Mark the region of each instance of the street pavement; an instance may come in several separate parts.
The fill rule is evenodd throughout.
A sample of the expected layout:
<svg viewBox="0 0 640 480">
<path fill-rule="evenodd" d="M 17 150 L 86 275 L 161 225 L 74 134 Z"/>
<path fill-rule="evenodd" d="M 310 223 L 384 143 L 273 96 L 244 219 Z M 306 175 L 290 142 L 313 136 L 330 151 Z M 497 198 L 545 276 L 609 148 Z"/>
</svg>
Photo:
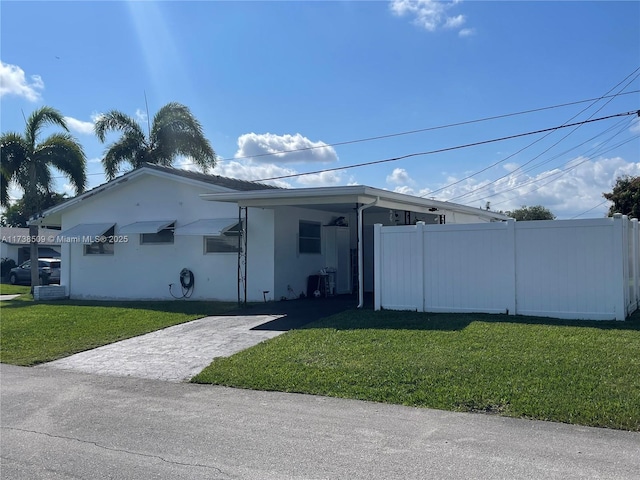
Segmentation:
<svg viewBox="0 0 640 480">
<path fill-rule="evenodd" d="M 220 479 L 347 479 L 352 480 L 429 479 L 639 479 L 640 469 L 640 434 L 629 432 L 475 414 L 439 411 L 307 395 L 255 391 L 127 377 L 89 374 L 53 368 L 34 368 L 0 365 L 0 478 L 5 479 Z"/>
</svg>

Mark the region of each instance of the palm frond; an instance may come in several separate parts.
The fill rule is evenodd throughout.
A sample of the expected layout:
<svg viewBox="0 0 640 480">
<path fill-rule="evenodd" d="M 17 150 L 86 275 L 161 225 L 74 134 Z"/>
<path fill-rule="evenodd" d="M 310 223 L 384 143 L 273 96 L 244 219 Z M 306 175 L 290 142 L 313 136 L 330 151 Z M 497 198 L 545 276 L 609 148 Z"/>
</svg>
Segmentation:
<svg viewBox="0 0 640 480">
<path fill-rule="evenodd" d="M 133 168 L 137 168 L 141 158 L 144 158 L 144 145 L 141 145 L 137 138 L 127 135 L 123 135 L 120 140 L 116 141 L 108 147 L 102 162 L 107 180 L 112 180 L 117 175 L 120 165 L 127 162 L 131 164 Z"/>
<path fill-rule="evenodd" d="M 13 132 L 8 132 L 0 135 L 0 203 L 3 207 L 9 204 L 9 195 L 8 191 L 10 183 L 15 180 L 18 171 L 21 165 L 27 162 L 29 157 L 29 148 L 20 134 Z"/>
<path fill-rule="evenodd" d="M 117 110 L 113 110 L 101 115 L 95 123 L 94 128 L 95 134 L 101 142 L 105 142 L 106 134 L 110 131 L 119 131 L 128 136 L 138 138 L 140 142 L 145 142 L 145 136 L 143 130 L 136 120 L 129 116 Z"/>
<path fill-rule="evenodd" d="M 35 154 L 42 163 L 48 166 L 50 165 L 56 168 L 68 178 L 74 187 L 76 194 L 82 193 L 86 187 L 86 157 L 81 145 L 69 134 L 61 133 L 51 135 L 41 144 Z"/>
<path fill-rule="evenodd" d="M 168 103 L 155 115 L 151 134 L 152 156 L 157 163 L 168 165 L 172 163 L 176 156 L 181 155 L 192 157 L 196 164 L 204 169 L 215 166 L 216 157 L 215 153 L 209 142 L 204 135 L 201 124 L 193 115 L 187 107 L 178 103 Z"/>
<path fill-rule="evenodd" d="M 28 118 L 25 133 L 25 140 L 34 150 L 36 145 L 39 134 L 44 127 L 50 124 L 53 125 L 57 125 L 66 131 L 69 131 L 63 116 L 59 111 L 51 107 L 44 106 L 34 111 Z"/>
</svg>

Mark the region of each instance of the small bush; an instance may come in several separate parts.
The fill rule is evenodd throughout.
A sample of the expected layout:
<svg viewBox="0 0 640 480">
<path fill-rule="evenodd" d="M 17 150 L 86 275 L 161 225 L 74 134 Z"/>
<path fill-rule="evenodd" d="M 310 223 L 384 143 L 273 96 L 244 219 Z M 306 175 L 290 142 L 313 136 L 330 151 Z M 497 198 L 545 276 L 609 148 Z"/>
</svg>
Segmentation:
<svg viewBox="0 0 640 480">
<path fill-rule="evenodd" d="M 8 276 L 11 269 L 16 267 L 17 266 L 16 262 L 12 259 L 8 258 L 3 258 L 0 263 L 0 275 L 2 278 L 6 278 Z"/>
</svg>

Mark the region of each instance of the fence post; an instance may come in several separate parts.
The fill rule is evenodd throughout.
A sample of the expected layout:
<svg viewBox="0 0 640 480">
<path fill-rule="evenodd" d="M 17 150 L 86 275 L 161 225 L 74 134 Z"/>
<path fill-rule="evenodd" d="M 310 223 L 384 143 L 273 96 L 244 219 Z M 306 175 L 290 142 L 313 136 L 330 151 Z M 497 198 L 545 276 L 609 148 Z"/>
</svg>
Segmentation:
<svg viewBox="0 0 640 480">
<path fill-rule="evenodd" d="M 381 255 L 382 244 L 381 239 L 381 232 L 382 224 L 376 223 L 378 224 L 374 224 L 374 310 L 377 311 L 381 310 L 381 284 L 382 280 Z"/>
<path fill-rule="evenodd" d="M 640 245 L 639 226 L 638 219 L 635 218 L 631 220 L 632 240 L 632 256 L 631 263 L 633 271 L 633 310 L 639 308 L 640 298 Z"/>
<path fill-rule="evenodd" d="M 516 226 L 516 222 L 513 218 L 506 221 L 507 249 L 505 253 L 505 258 L 508 263 L 509 279 L 510 292 L 507 292 L 508 298 L 507 310 L 510 315 L 516 315 L 518 306 L 517 297 L 517 270 L 516 259 L 517 251 L 515 230 Z"/>
<path fill-rule="evenodd" d="M 619 213 L 613 214 L 613 226 L 612 230 L 613 240 L 612 254 L 613 268 L 613 286 L 614 290 L 613 295 L 613 304 L 615 315 L 615 320 L 625 320 L 626 314 L 625 292 L 628 287 L 626 283 L 625 272 L 624 231 L 623 225 L 627 217 Z"/>
<path fill-rule="evenodd" d="M 424 312 L 426 307 L 425 277 L 425 237 L 424 239 L 425 233 L 424 229 L 425 225 L 425 222 L 421 221 L 416 223 L 416 236 L 418 243 L 417 255 L 416 262 L 420 269 L 419 280 L 419 284 L 416 289 L 419 293 L 418 311 Z"/>
</svg>

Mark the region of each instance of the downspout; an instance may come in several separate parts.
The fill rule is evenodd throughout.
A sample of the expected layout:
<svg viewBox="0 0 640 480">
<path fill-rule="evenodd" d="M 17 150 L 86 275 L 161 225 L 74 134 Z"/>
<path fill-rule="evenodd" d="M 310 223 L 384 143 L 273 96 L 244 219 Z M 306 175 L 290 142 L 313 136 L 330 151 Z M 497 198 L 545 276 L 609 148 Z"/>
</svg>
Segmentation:
<svg viewBox="0 0 640 480">
<path fill-rule="evenodd" d="M 359 301 L 357 308 L 359 309 L 363 307 L 364 303 L 364 288 L 363 281 L 364 283 L 363 262 L 363 247 L 362 243 L 363 235 L 363 210 L 376 205 L 379 200 L 379 196 L 374 201 L 368 204 L 362 205 L 357 209 L 358 233 L 358 269 Z"/>
</svg>

